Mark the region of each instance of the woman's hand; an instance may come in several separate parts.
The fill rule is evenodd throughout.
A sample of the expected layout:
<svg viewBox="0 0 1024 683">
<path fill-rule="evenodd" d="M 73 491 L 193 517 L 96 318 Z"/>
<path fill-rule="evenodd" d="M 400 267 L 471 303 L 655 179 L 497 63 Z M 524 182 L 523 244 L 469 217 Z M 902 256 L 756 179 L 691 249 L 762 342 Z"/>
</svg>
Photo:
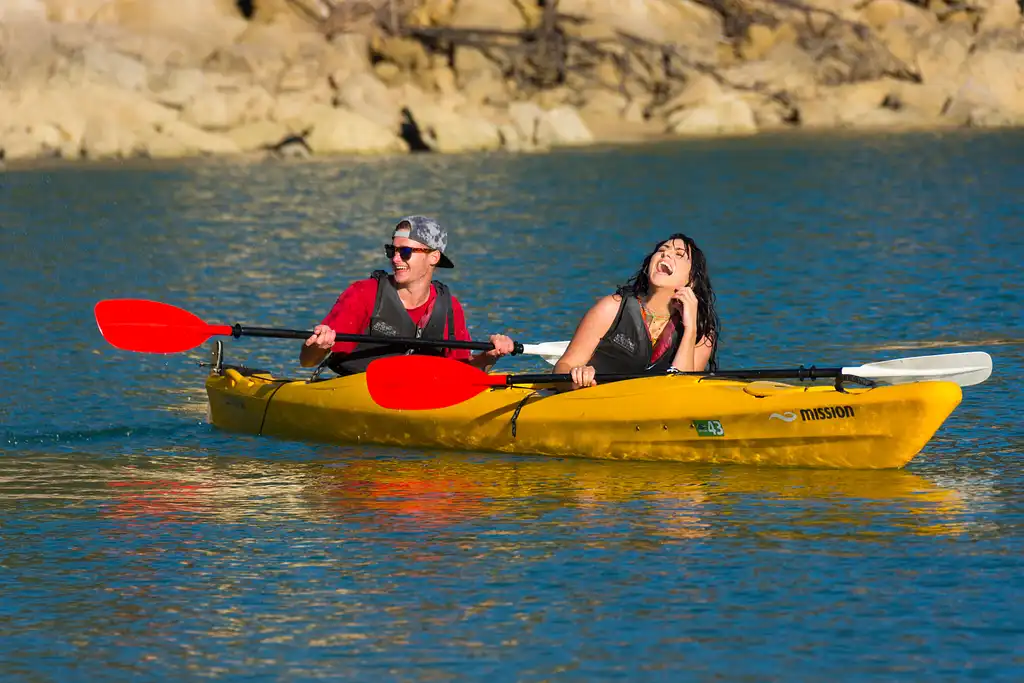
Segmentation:
<svg viewBox="0 0 1024 683">
<path fill-rule="evenodd" d="M 681 309 L 684 327 L 689 330 L 696 330 L 699 302 L 691 287 L 687 286 L 676 290 L 673 296 L 672 303 L 677 309 Z"/>
<path fill-rule="evenodd" d="M 336 333 L 333 329 L 326 325 L 321 324 L 315 327 L 312 335 L 305 341 L 305 346 L 315 346 L 321 350 L 328 351 L 332 349 L 335 343 Z"/>
<path fill-rule="evenodd" d="M 578 366 L 571 368 L 569 373 L 572 379 L 572 389 L 574 390 L 586 387 L 596 386 L 595 376 L 596 372 L 593 366 L 585 365 L 587 366 Z"/>
</svg>

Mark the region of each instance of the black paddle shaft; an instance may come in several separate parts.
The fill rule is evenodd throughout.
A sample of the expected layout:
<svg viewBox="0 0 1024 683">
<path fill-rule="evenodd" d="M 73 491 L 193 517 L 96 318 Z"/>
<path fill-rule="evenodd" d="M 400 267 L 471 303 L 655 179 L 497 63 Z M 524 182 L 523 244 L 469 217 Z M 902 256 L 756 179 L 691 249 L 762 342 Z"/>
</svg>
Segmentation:
<svg viewBox="0 0 1024 683">
<path fill-rule="evenodd" d="M 337 334 L 335 338 L 337 342 L 362 342 L 376 344 L 406 346 L 412 347 L 466 349 L 488 351 L 494 348 L 490 342 L 462 341 L 458 340 L 434 340 L 417 338 L 397 337 L 383 337 L 367 335 L 343 334 Z M 236 338 L 244 336 L 275 338 L 307 339 L 314 333 L 310 331 L 254 327 L 244 327 L 236 323 L 232 328 L 232 335 Z M 523 344 L 515 341 L 512 355 L 522 354 L 524 350 Z"/>
<path fill-rule="evenodd" d="M 814 366 L 807 368 L 802 366 L 798 368 L 780 369 L 758 369 L 727 371 L 715 371 L 703 372 L 699 371 L 675 372 L 670 374 L 676 375 L 728 378 L 757 379 L 790 379 L 809 380 L 839 378 L 844 376 L 841 368 L 818 368 Z M 571 382 L 572 378 L 570 374 L 519 374 L 506 376 L 506 385 Z M 639 374 L 597 374 L 594 379 L 599 382 L 607 382 L 661 376 L 667 373 L 643 373 Z"/>
</svg>

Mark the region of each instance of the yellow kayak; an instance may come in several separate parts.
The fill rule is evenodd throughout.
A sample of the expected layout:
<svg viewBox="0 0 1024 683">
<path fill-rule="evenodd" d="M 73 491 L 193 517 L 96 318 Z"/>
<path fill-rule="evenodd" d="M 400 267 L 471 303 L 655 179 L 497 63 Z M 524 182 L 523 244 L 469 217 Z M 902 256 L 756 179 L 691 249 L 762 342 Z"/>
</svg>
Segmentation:
<svg viewBox="0 0 1024 683">
<path fill-rule="evenodd" d="M 543 384 L 490 389 L 450 407 L 426 410 L 383 409 L 370 397 L 365 374 L 309 382 L 276 378 L 267 373 L 225 366 L 212 371 L 205 382 L 213 425 L 231 431 L 316 442 L 377 444 L 389 446 L 603 459 L 745 464 L 764 466 L 873 469 L 902 467 L 920 452 L 963 398 L 959 384 L 937 380 L 864 388 L 806 385 L 688 376 L 656 376 L 613 382 L 574 392 L 553 393 Z"/>
</svg>

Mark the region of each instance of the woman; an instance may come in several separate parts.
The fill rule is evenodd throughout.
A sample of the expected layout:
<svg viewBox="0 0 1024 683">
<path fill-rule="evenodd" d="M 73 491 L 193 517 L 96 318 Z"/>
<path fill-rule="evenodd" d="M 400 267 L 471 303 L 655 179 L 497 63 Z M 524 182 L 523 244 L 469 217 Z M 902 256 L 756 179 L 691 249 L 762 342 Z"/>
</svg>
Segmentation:
<svg viewBox="0 0 1024 683">
<path fill-rule="evenodd" d="M 627 374 L 675 370 L 691 371 L 717 368 L 716 357 L 719 323 L 705 257 L 692 239 L 678 232 L 660 243 L 644 260 L 639 270 L 614 294 L 603 297 L 588 311 L 579 324 L 569 345 L 552 371 L 557 374 L 568 373 L 572 376 L 572 390 L 596 385 L 595 375 L 610 373 Z"/>
</svg>

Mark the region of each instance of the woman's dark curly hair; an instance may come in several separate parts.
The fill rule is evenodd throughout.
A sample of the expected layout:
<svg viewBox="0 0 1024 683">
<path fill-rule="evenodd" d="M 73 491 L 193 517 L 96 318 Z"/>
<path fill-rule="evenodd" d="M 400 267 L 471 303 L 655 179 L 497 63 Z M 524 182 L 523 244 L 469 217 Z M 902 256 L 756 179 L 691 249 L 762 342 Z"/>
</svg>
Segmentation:
<svg viewBox="0 0 1024 683">
<path fill-rule="evenodd" d="M 713 290 L 707 268 L 706 258 L 693 239 L 682 233 L 676 233 L 665 239 L 659 241 L 643 261 L 638 271 L 627 281 L 626 285 L 619 287 L 617 291 L 620 295 L 642 297 L 647 295 L 650 285 L 648 273 L 651 261 L 663 245 L 674 240 L 679 240 L 685 243 L 691 259 L 690 285 L 699 302 L 697 321 L 696 340 L 710 339 L 712 343 L 712 352 L 709 358 L 708 365 L 711 371 L 717 370 L 717 351 L 720 332 L 720 322 L 716 309 L 716 297 Z"/>
</svg>

